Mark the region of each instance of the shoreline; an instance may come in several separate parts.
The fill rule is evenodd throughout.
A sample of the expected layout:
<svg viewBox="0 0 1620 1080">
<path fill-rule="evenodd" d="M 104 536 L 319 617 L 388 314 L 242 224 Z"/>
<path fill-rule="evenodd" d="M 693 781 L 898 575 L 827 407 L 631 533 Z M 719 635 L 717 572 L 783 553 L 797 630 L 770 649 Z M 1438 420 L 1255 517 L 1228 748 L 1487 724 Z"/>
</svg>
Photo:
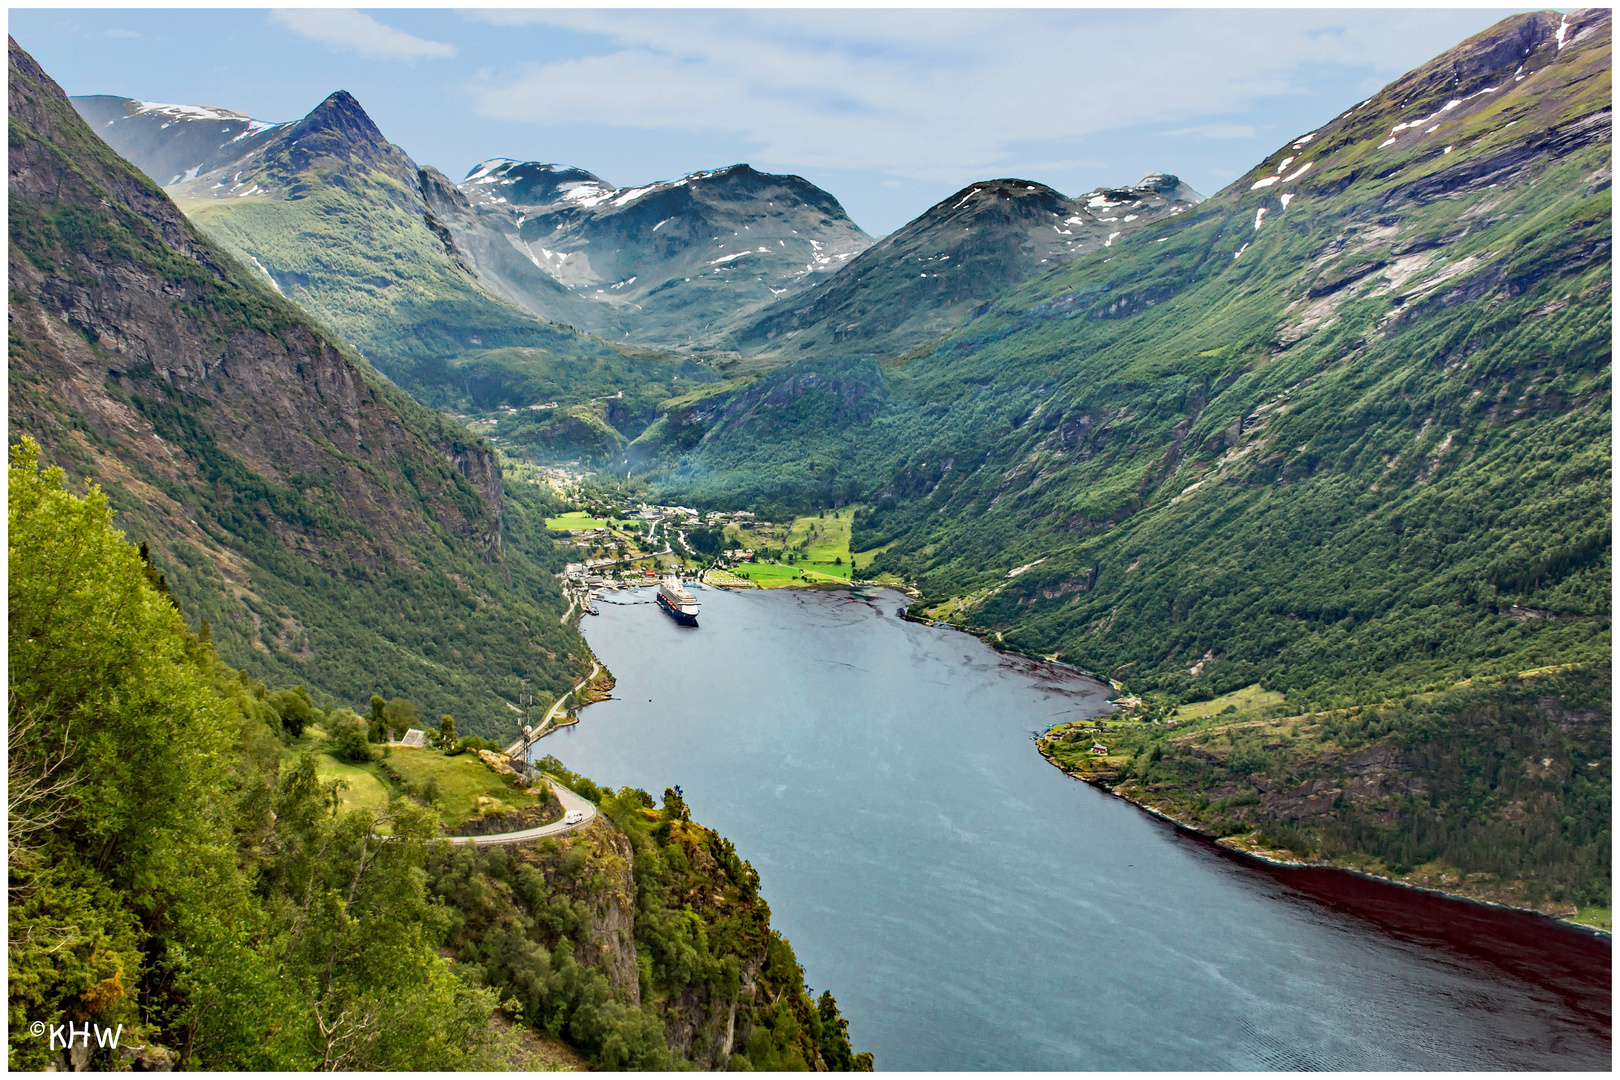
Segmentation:
<svg viewBox="0 0 1620 1080">
<path fill-rule="evenodd" d="M 1305 869 L 1327 871 L 1351 876 L 1454 901 L 1523 914 L 1612 940 L 1612 931 L 1524 906 L 1466 895 L 1379 874 L 1359 868 L 1304 859 L 1280 857 L 1287 849 L 1250 850 L 1226 837 L 1220 837 L 1186 822 L 1155 806 L 1114 789 L 1105 778 L 1070 771 L 1057 764 L 1043 750 L 1042 757 L 1062 774 L 1123 801 L 1165 822 L 1181 832 L 1209 842 L 1228 854 L 1280 869 Z"/>
<path fill-rule="evenodd" d="M 1331 871 L 1468 904 L 1525 914 L 1612 940 L 1612 931 L 1521 905 L 1467 895 L 1338 864 L 1307 860 L 1286 849 L 1250 850 L 1231 838 L 1216 836 L 1130 795 L 1118 792 L 1102 776 L 1069 771 L 1051 758 L 1044 750 L 1037 750 L 1048 764 L 1070 778 L 1084 782 L 1165 822 L 1181 832 L 1212 843 L 1226 853 L 1279 869 L 1305 869 Z M 990 632 L 969 629 L 911 614 L 908 608 L 901 608 L 898 616 L 907 622 L 962 632 L 976 638 L 1002 656 L 1017 657 L 1087 677 L 1118 690 L 1112 681 L 1076 665 L 1031 654 L 998 642 Z M 889 589 L 916 599 L 916 590 L 911 586 L 871 582 L 788 583 L 769 590 L 755 584 L 754 589 L 765 592 L 787 589 L 823 592 L 840 589 L 854 591 L 865 588 Z M 580 708 L 595 702 L 586 701 L 575 707 Z M 726 589 L 725 585 L 709 585 L 713 588 Z M 576 711 L 572 722 L 579 722 Z"/>
<path fill-rule="evenodd" d="M 1180 831 L 1210 842 L 1230 854 L 1282 869 L 1306 869 L 1332 871 L 1456 901 L 1530 915 L 1612 940 L 1612 931 L 1535 909 L 1501 901 L 1472 896 L 1379 874 L 1355 867 L 1307 860 L 1286 849 L 1250 850 L 1228 837 L 1219 837 L 1188 823 L 1157 807 L 1116 790 L 1103 778 L 1070 771 L 1059 764 L 1043 749 L 1037 749 L 1042 758 L 1065 775 L 1088 784 L 1164 821 Z M 1047 657 L 1034 655 L 999 642 L 992 633 L 911 614 L 909 609 L 902 609 L 900 618 L 913 623 L 958 631 L 975 637 L 1001 654 L 1017 656 L 1036 662 L 1062 668 L 1097 680 L 1119 690 L 1119 686 L 1109 679 L 1083 668 Z"/>
</svg>

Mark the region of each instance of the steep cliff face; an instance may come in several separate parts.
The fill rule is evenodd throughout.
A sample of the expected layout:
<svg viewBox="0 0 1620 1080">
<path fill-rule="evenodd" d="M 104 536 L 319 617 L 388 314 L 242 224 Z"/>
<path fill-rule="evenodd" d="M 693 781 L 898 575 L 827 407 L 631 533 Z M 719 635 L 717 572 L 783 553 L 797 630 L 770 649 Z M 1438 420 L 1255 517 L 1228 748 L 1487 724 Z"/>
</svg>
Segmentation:
<svg viewBox="0 0 1620 1080">
<path fill-rule="evenodd" d="M 303 313 L 198 233 L 167 197 L 96 138 L 33 59 L 12 43 L 10 51 L 10 418 L 13 437 L 32 433 L 52 461 L 107 488 L 126 528 L 148 544 L 192 618 L 207 618 L 227 660 L 266 677 L 363 699 L 385 678 L 422 704 L 483 716 L 473 724 L 492 732 L 511 725 L 497 693 L 478 689 L 471 673 L 430 659 L 452 637 L 438 613 L 416 618 L 424 637 L 407 645 L 386 613 L 404 614 L 387 581 L 443 582 L 447 572 L 492 582 L 534 569 L 502 559 L 503 485 L 491 451 L 458 427 L 419 407 L 315 327 Z M 534 600 L 504 599 L 495 618 L 518 644 L 482 676 L 547 685 L 550 667 L 561 692 L 570 674 L 539 655 L 546 617 Z M 337 642 L 367 642 L 385 654 L 403 646 L 430 664 L 394 664 L 398 677 L 369 672 L 338 656 Z M 568 653 L 565 632 L 550 651 Z M 545 584 L 532 591 L 547 604 Z"/>
<path fill-rule="evenodd" d="M 530 939 L 553 947 L 565 942 L 579 968 L 603 973 L 613 998 L 633 1008 L 641 1005 L 641 986 L 634 932 L 636 905 L 633 852 L 626 836 L 605 819 L 597 818 L 588 828 L 565 838 L 506 845 L 469 862 L 479 869 L 465 877 L 450 875 L 440 881 L 440 893 L 456 905 L 464 922 L 455 944 L 470 962 L 487 955 L 486 943 L 476 939 L 496 928 L 527 922 Z M 502 882 L 515 887 L 501 889 Z"/>
<path fill-rule="evenodd" d="M 168 198 L 95 147 L 48 79 L 19 48 L 12 47 L 11 120 L 35 136 L 12 140 L 9 168 L 13 243 L 11 266 L 13 290 L 28 296 L 12 313 L 13 325 L 35 347 L 13 358 L 13 379 L 53 389 L 73 403 L 90 430 L 65 438 L 91 454 L 93 444 L 128 440 L 140 456 L 176 480 L 187 472 L 150 425 L 130 425 L 130 408 L 159 415 L 183 408 L 251 472 L 283 487 L 293 475 L 321 481 L 302 486 L 324 490 L 315 505 L 361 528 L 315 527 L 309 539 L 345 558 L 368 562 L 401 556 L 403 539 L 433 531 L 416 498 L 443 505 L 437 521 L 466 538 L 488 540 L 499 534 L 498 477 L 487 449 L 444 441 L 439 449 L 482 486 L 461 485 L 441 468 L 423 477 L 425 490 L 407 495 L 388 480 L 392 466 L 432 450 L 418 434 L 408 431 L 397 394 L 393 401 L 347 356 L 200 238 Z M 26 394 L 12 417 L 28 428 L 49 426 L 50 398 Z M 289 531 L 292 523 L 275 514 L 274 530 Z M 465 486 L 460 501 L 448 492 Z"/>
<path fill-rule="evenodd" d="M 526 1023 L 575 1045 L 597 1068 L 871 1069 L 871 1056 L 852 1053 L 845 1024 L 830 993 L 812 1002 L 790 947 L 769 925 L 770 910 L 758 893 L 758 876 L 718 834 L 691 821 L 679 796 L 668 790 L 661 810 L 641 791 L 602 792 L 549 757 L 542 766 L 599 799 L 604 814 L 579 833 L 492 849 L 445 851 L 429 863 L 431 887 L 453 913 L 454 927 L 448 944 L 465 970 L 520 1006 Z"/>
</svg>

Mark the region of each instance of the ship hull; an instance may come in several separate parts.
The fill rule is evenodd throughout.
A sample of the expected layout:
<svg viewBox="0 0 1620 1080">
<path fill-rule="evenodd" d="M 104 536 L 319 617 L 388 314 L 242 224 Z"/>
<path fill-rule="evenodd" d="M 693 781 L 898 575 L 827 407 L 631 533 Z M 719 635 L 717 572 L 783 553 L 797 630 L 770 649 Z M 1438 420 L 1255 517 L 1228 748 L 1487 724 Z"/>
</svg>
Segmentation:
<svg viewBox="0 0 1620 1080">
<path fill-rule="evenodd" d="M 696 615 L 683 612 L 670 603 L 664 595 L 660 592 L 657 597 L 657 601 L 660 608 L 676 622 L 681 625 L 697 627 L 698 623 Z"/>
</svg>

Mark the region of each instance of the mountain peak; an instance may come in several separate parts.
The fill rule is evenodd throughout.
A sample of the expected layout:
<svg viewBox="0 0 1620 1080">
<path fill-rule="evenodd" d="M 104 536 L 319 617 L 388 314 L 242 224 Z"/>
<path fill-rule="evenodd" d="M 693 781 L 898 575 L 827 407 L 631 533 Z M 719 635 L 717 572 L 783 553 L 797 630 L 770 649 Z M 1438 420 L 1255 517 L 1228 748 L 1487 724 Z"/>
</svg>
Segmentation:
<svg viewBox="0 0 1620 1080">
<path fill-rule="evenodd" d="M 1173 200 L 1187 202 L 1195 205 L 1204 201 L 1204 197 L 1182 181 L 1175 174 L 1161 173 L 1150 173 L 1142 178 L 1135 187 L 1144 190 L 1156 191 Z"/>
<path fill-rule="evenodd" d="M 300 139 L 319 133 L 331 133 L 352 142 L 386 146 L 387 141 L 357 100 L 348 91 L 338 90 L 330 95 L 296 125 L 294 137 Z"/>
<path fill-rule="evenodd" d="M 1050 186 L 1026 179 L 1005 177 L 969 184 L 862 253 L 827 282 L 770 308 L 736 335 L 744 349 L 848 349 L 873 353 L 897 353 L 950 329 L 1010 287 L 1085 252 L 1095 252 L 1154 221 L 1187 211 L 1203 198 L 1171 174 L 1151 174 L 1136 187 L 1102 188 L 1072 200 Z"/>
<path fill-rule="evenodd" d="M 1587 106 L 1610 98 L 1610 12 L 1605 9 L 1580 9 L 1569 14 L 1537 12 L 1511 16 L 1395 80 L 1369 98 L 1277 150 L 1218 196 L 1223 200 L 1242 199 L 1280 211 L 1295 197 L 1342 190 L 1352 184 L 1383 188 L 1415 184 L 1407 190 L 1431 193 L 1471 185 L 1490 186 L 1535 165 L 1540 155 L 1528 152 L 1533 145 L 1566 153 L 1579 145 L 1610 138 L 1609 110 L 1591 111 Z"/>
<path fill-rule="evenodd" d="M 497 198 L 512 206 L 544 206 L 564 202 L 605 197 L 618 189 L 587 170 L 569 165 L 496 157 L 481 162 L 471 170 L 458 186 L 464 189 L 471 187 L 499 190 Z"/>
</svg>

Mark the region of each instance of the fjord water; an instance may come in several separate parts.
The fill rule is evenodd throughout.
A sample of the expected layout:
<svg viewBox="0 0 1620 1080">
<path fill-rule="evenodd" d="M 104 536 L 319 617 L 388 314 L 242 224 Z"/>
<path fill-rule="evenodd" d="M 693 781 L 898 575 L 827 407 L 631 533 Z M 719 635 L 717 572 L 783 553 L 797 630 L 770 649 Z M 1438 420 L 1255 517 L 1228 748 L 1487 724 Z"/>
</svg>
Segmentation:
<svg viewBox="0 0 1620 1080">
<path fill-rule="evenodd" d="M 900 594 L 699 591 L 701 627 L 679 628 L 651 603 L 651 590 L 618 593 L 581 627 L 617 681 L 614 699 L 585 709 L 579 724 L 536 745 L 599 783 L 661 791 L 680 784 L 695 819 L 729 837 L 759 871 L 775 927 L 789 938 L 812 986 L 836 994 L 856 1049 L 874 1051 L 878 1069 L 1600 1069 L 1611 1063 L 1609 940 L 1526 915 L 1449 901 L 1333 872 L 1267 869 L 1229 855 L 1048 766 L 1030 738 L 1053 723 L 1106 710 L 1107 687 L 1063 668 L 1003 657 L 970 636 L 900 620 Z"/>
</svg>

